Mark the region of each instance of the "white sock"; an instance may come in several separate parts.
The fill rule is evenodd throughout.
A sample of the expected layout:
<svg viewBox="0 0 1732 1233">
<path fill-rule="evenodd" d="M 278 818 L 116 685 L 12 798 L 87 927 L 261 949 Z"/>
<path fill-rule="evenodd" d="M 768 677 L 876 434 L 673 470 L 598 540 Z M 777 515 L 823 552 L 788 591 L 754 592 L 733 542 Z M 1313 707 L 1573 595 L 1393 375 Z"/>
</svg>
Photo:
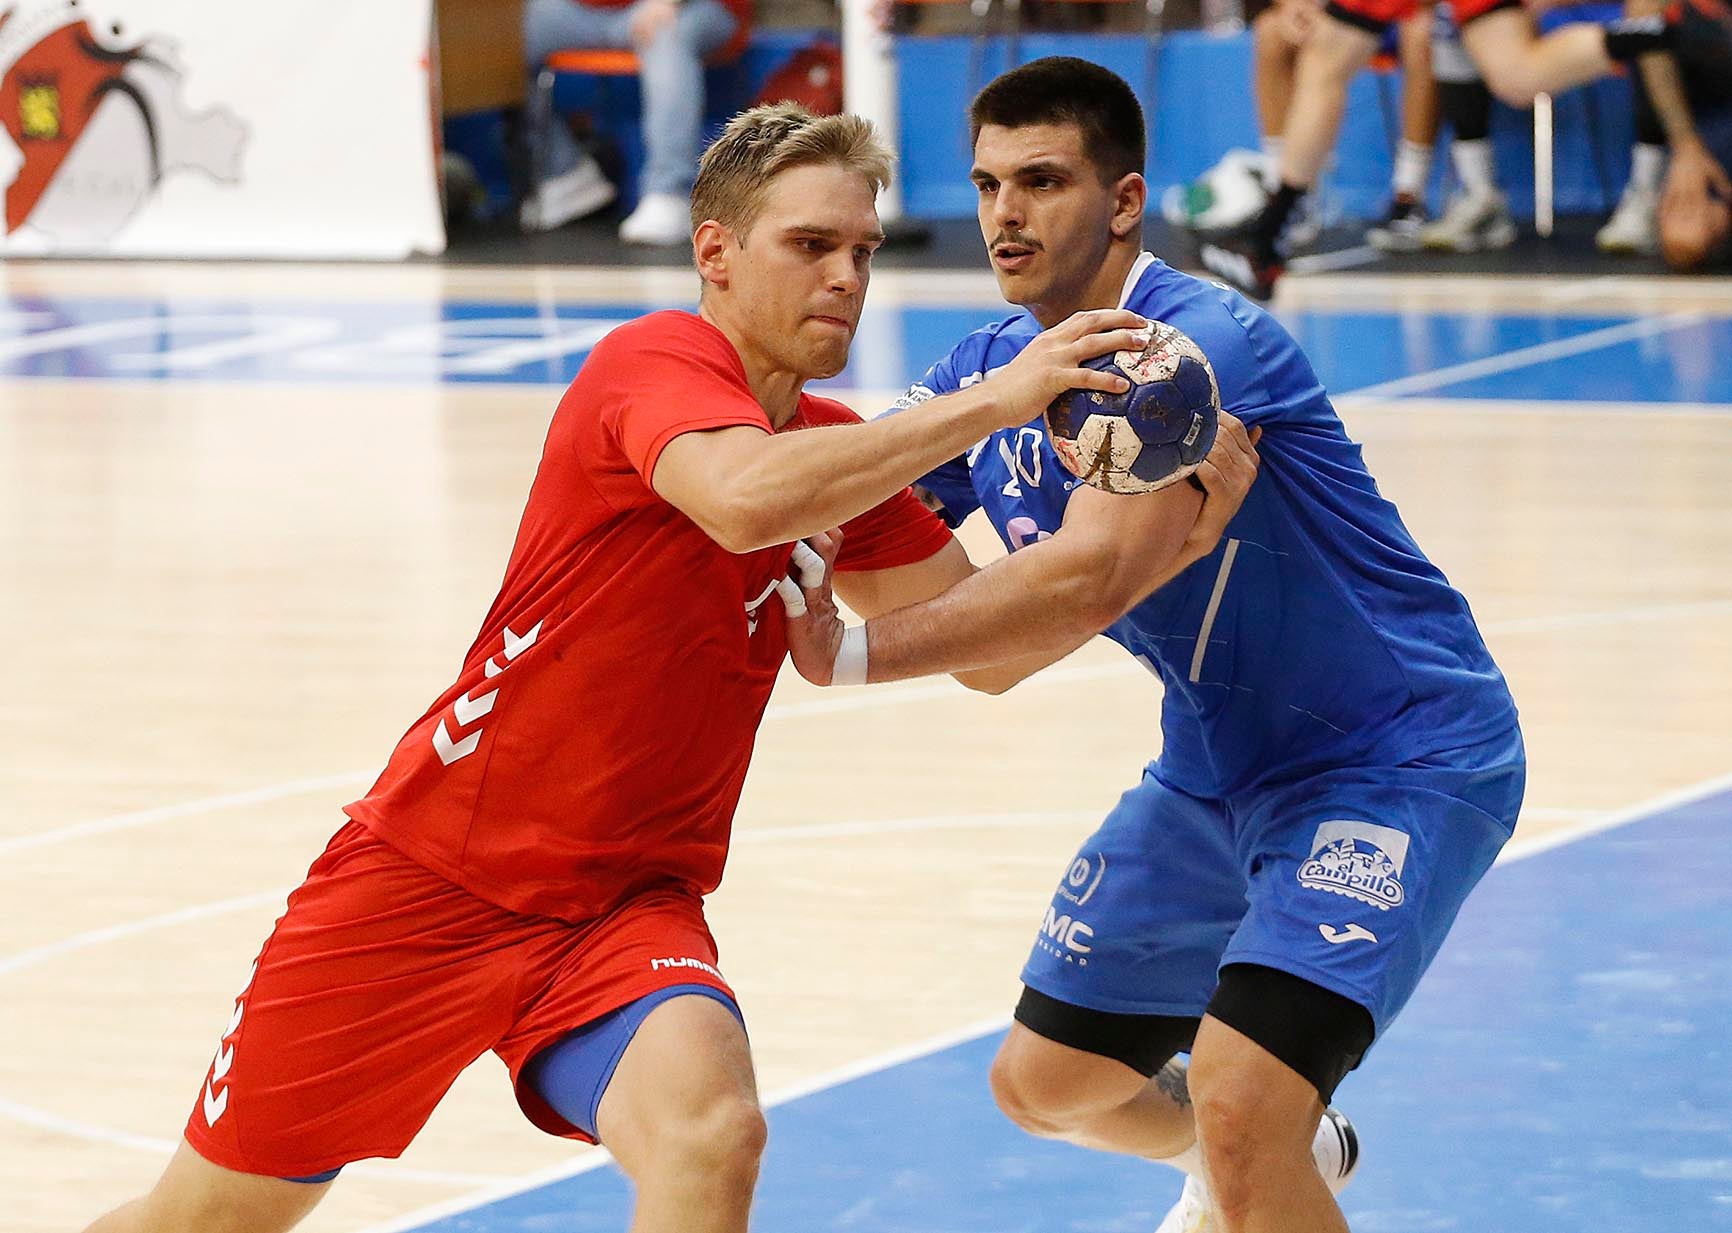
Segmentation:
<svg viewBox="0 0 1732 1233">
<path fill-rule="evenodd" d="M 1200 1182 L 1205 1180 L 1203 1157 L 1199 1140 L 1194 1140 L 1192 1145 L 1177 1156 L 1164 1158 L 1161 1162 L 1177 1169 Z"/>
<path fill-rule="evenodd" d="M 1312 1144 L 1313 1157 L 1320 1174 L 1334 1191 L 1351 1163 L 1346 1159 L 1341 1134 L 1329 1117 L 1325 1116 L 1320 1122 Z M 1195 1140 L 1190 1147 L 1176 1156 L 1163 1158 L 1161 1162 L 1177 1169 L 1201 1183 L 1206 1183 L 1203 1156 L 1199 1140 Z"/>
<path fill-rule="evenodd" d="M 1263 159 L 1263 178 L 1267 187 L 1272 191 L 1279 187 L 1279 181 L 1284 144 L 1283 136 L 1264 135 L 1261 139 L 1261 151 Z"/>
<path fill-rule="evenodd" d="M 1633 146 L 1631 172 L 1629 182 L 1630 188 L 1655 196 L 1660 192 L 1665 173 L 1667 160 L 1667 148 L 1663 145 L 1638 143 Z"/>
<path fill-rule="evenodd" d="M 1416 199 L 1423 199 L 1431 167 L 1434 147 L 1403 140 L 1398 147 L 1392 183 L 1394 192 L 1398 195 Z"/>
<path fill-rule="evenodd" d="M 1475 195 L 1488 195 L 1496 190 L 1493 159 L 1493 146 L 1488 138 L 1474 141 L 1455 141 L 1451 148 L 1452 160 L 1463 187 L 1469 193 Z"/>
</svg>

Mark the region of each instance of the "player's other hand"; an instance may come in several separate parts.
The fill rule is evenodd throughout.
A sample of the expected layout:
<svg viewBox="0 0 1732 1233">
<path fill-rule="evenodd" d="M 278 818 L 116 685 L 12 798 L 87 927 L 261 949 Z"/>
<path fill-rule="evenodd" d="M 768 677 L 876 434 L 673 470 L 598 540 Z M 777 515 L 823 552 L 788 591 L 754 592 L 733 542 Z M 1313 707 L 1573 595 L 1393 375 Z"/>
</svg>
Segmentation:
<svg viewBox="0 0 1732 1233">
<path fill-rule="evenodd" d="M 1209 453 L 1195 473 L 1205 490 L 1204 504 L 1185 544 L 1184 555 L 1197 560 L 1213 552 L 1228 524 L 1242 505 L 1256 478 L 1260 462 L 1256 447 L 1262 435 L 1262 428 L 1247 430 L 1242 422 L 1223 410 L 1219 413 L 1216 439 Z"/>
<path fill-rule="evenodd" d="M 1009 427 L 1023 424 L 1043 413 L 1055 398 L 1071 389 L 1090 389 L 1119 395 L 1129 389 L 1129 382 L 1120 375 L 1081 367 L 1082 362 L 1119 350 L 1141 350 L 1149 342 L 1149 323 L 1139 315 L 1120 308 L 1080 311 L 1037 336 L 1009 365 L 993 374 L 991 387 L 1000 398 L 1001 426 Z"/>
<path fill-rule="evenodd" d="M 788 575 L 776 587 L 787 613 L 786 634 L 790 656 L 802 677 L 816 685 L 831 685 L 834 664 L 841 645 L 844 626 L 836 607 L 831 588 L 835 562 L 844 533 L 838 528 L 795 543 Z"/>
<path fill-rule="evenodd" d="M 1732 201 L 1732 178 L 1700 140 L 1674 143 L 1663 193 L 1662 208 L 1691 208 L 1698 202 L 1717 198 L 1721 201 Z"/>
</svg>

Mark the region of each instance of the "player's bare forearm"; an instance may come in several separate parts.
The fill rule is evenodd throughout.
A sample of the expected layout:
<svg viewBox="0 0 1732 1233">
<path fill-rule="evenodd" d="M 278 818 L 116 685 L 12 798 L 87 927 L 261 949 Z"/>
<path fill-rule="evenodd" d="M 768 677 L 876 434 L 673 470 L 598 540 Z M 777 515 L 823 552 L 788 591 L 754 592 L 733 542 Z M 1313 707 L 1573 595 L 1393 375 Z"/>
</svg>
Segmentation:
<svg viewBox="0 0 1732 1233">
<path fill-rule="evenodd" d="M 921 562 L 879 570 L 835 575 L 834 593 L 860 617 L 868 621 L 895 610 L 927 602 L 978 572 L 960 541 L 954 539 L 939 552 Z M 999 695 L 1029 676 L 1068 655 L 1093 635 L 1086 635 L 1051 652 L 1021 657 L 992 667 L 960 671 L 953 674 L 959 682 L 972 690 Z"/>
<path fill-rule="evenodd" d="M 1195 473 L 1203 492 L 1181 483 L 1134 496 L 1113 495 L 1085 486 L 1074 491 L 1058 532 L 976 572 L 957 545 L 920 566 L 882 572 L 854 584 L 867 626 L 844 631 L 827 588 L 806 592 L 812 613 L 789 625 L 789 649 L 797 670 L 813 684 L 857 684 L 949 672 L 971 687 L 997 692 L 1070 652 L 1214 549 L 1256 481 L 1260 433 L 1223 411 L 1214 447 Z"/>
<path fill-rule="evenodd" d="M 786 542 L 843 523 L 869 509 L 938 466 L 959 455 L 990 433 L 1003 417 L 1001 400 L 983 383 L 898 414 L 863 424 L 783 433 L 769 440 L 737 477 L 738 490 L 749 500 L 757 500 L 756 546 Z M 1028 407 L 1027 417 L 1039 414 L 1040 407 Z"/>
<path fill-rule="evenodd" d="M 1082 311 L 1042 333 L 991 380 L 926 402 L 903 413 L 870 422 L 772 434 L 745 426 L 686 433 L 664 446 L 649 481 L 658 495 L 680 510 L 731 552 L 746 552 L 815 534 L 853 519 L 997 430 L 1033 419 L 1058 395 L 1072 388 L 1121 393 L 1128 385 L 1121 375 L 1079 366 L 1090 357 L 1147 343 L 1146 322 L 1136 314 L 1116 309 Z"/>
<path fill-rule="evenodd" d="M 1098 630 L 1080 636 L 1056 648 L 1010 660 L 990 667 L 954 672 L 954 678 L 972 690 L 997 695 L 1005 692 L 1029 677 L 1066 658 L 1098 635 Z M 1199 533 L 1195 526 L 1178 553 L 1155 574 L 1147 579 L 1138 593 L 1123 606 L 1127 611 L 1166 585 L 1191 565 L 1213 551 L 1219 537 Z"/>
<path fill-rule="evenodd" d="M 1023 660 L 1030 671 L 1062 657 L 1101 631 L 1184 567 L 1188 535 L 1196 522 L 1203 498 L 1187 487 L 1177 487 L 1132 498 L 1079 489 L 1058 534 L 997 561 L 924 604 L 900 609 L 867 623 L 869 681 L 886 681 L 943 672 L 964 673 Z"/>
<path fill-rule="evenodd" d="M 1054 650 L 1020 657 L 998 665 L 956 672 L 952 674 L 957 681 L 973 691 L 996 695 L 1002 694 L 1029 677 L 1062 660 L 1094 638 L 1095 634 L 1088 634 Z"/>
<path fill-rule="evenodd" d="M 746 426 L 686 434 L 666 445 L 651 479 L 658 494 L 687 514 L 720 544 L 737 553 L 798 539 L 842 524 L 872 508 L 935 467 L 957 456 L 990 433 L 1004 414 L 996 393 L 983 384 L 894 416 L 858 425 L 837 425 L 770 434 Z"/>
<path fill-rule="evenodd" d="M 1053 658 L 1105 628 L 1116 616 L 1106 615 L 1091 578 L 1108 563 L 1081 553 L 1067 552 L 1056 538 L 1003 559 L 931 601 L 891 612 L 867 623 L 868 681 L 880 682 L 947 672 L 965 673 L 1028 657 Z"/>
</svg>

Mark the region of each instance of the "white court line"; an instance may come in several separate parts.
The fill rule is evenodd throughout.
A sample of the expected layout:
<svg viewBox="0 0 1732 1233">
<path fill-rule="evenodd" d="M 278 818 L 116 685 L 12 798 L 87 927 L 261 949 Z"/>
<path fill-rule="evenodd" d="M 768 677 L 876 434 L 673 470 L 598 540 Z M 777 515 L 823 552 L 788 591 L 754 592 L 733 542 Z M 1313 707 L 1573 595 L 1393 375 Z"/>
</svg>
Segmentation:
<svg viewBox="0 0 1732 1233">
<path fill-rule="evenodd" d="M 1606 275 L 1586 279 L 1560 286 L 1543 287 L 1541 293 L 1545 298 L 1556 303 L 1569 303 L 1584 299 L 1603 299 L 1622 290 L 1628 292 L 1638 289 L 1631 286 L 1629 276 L 1619 275 Z"/>
<path fill-rule="evenodd" d="M 179 1148 L 179 1142 L 117 1131 L 64 1118 L 0 1097 L 0 1116 L 37 1129 L 148 1153 L 167 1156 Z M 397 1167 L 391 1162 L 356 1162 L 345 1170 L 345 1174 L 417 1183 L 475 1187 L 497 1185 L 502 1179 L 500 1175 L 434 1171 Z"/>
<path fill-rule="evenodd" d="M 1484 630 L 1501 634 L 1513 634 L 1608 626 L 1633 621 L 1664 619 L 1680 616 L 1695 616 L 1721 612 L 1732 613 L 1732 598 L 1672 604 L 1645 605 L 1619 610 L 1556 615 L 1547 617 L 1515 618 L 1485 624 Z"/>
<path fill-rule="evenodd" d="M 1347 394 L 1332 400 L 1345 419 L 1350 414 L 1355 423 L 1368 416 L 1399 415 L 1406 419 L 1419 415 L 1442 415 L 1454 419 L 1466 415 L 1495 416 L 1498 421 L 1527 418 L 1638 416 L 1648 423 L 1658 419 L 1723 419 L 1732 415 L 1732 403 L 1599 401 L 1480 398 L 1472 396 L 1427 397 L 1423 401 L 1411 402 Z"/>
<path fill-rule="evenodd" d="M 0 841 L 0 855 L 243 805 L 261 803 L 366 781 L 377 775 L 377 769 L 322 776 L 78 823 Z M 828 696 L 800 702 L 774 704 L 766 709 L 765 722 L 888 707 L 932 700 L 958 700 L 971 693 L 948 677 L 924 684 L 845 687 Z M 1610 625 L 1628 621 L 1662 619 L 1732 610 L 1732 598 L 1488 622 L 1480 625 L 1484 633 L 1516 634 Z M 1122 675 L 1142 675 L 1148 670 L 1129 658 L 1108 663 L 1049 668 L 1018 685 L 1021 689 L 1090 681 Z"/>
<path fill-rule="evenodd" d="M 1525 859 L 1565 844 L 1732 789 L 1732 773 L 1658 796 L 1617 813 L 1591 816 L 1576 826 L 1527 843 L 1516 839 L 1499 855 L 1498 864 Z M 766 1098 L 764 1104 L 767 1109 L 909 1062 L 1005 1029 L 1010 1018 L 999 1017 L 934 1037 L 827 1073 Z M 442 1202 L 363 1229 L 358 1233 L 407 1233 L 432 1221 L 466 1212 L 600 1167 L 612 1159 L 603 1151 L 564 1166 L 557 1166 L 524 1176 L 519 1181 Z"/>
<path fill-rule="evenodd" d="M 950 829 L 1083 825 L 1098 819 L 1096 810 L 1009 814 L 941 815 L 740 831 L 735 842 L 773 842 Z M 287 900 L 288 887 L 177 910 L 145 919 L 94 930 L 0 959 L 0 976 L 61 956 L 155 930 Z M 1524 858 L 1560 845 L 1732 787 L 1732 774 L 1662 796 L 1620 813 L 1550 809 L 1533 811 L 1550 818 L 1575 819 L 1574 824 L 1528 842 L 1518 837 L 1500 856 L 1499 862 Z M 609 1158 L 599 1152 L 553 1169 L 504 1181 L 497 1176 L 408 1169 L 386 1162 L 351 1166 L 357 1174 L 444 1185 L 485 1186 L 490 1188 L 454 1201 L 458 1211 L 597 1167 Z M 0 1117 L 77 1138 L 138 1151 L 170 1154 L 176 1143 L 75 1121 L 0 1096 Z M 765 1102 L 769 1107 L 973 1038 L 991 1028 L 979 1026 L 915 1045 L 834 1071 L 772 1096 Z M 433 1219 L 434 1212 L 422 1211 L 413 1220 Z"/>
<path fill-rule="evenodd" d="M 1060 824 L 1064 825 L 1095 824 L 1101 819 L 1100 810 L 935 816 L 737 830 L 733 835 L 734 844 L 772 842 L 793 839 L 860 837 L 907 832 L 920 832 L 987 827 L 998 829 L 1039 827 Z"/>
<path fill-rule="evenodd" d="M 797 840 L 861 837 L 898 833 L 984 828 L 1003 829 L 1085 824 L 1099 821 L 1099 810 L 1081 811 L 1033 811 L 1021 813 L 960 814 L 850 821 L 804 826 L 790 826 L 737 830 L 732 837 L 735 844 L 771 843 Z M 5 976 L 58 957 L 165 928 L 271 904 L 285 905 L 292 886 L 175 910 L 141 919 L 96 929 L 0 958 L 0 976 Z"/>
<path fill-rule="evenodd" d="M 1315 274 L 1367 265 L 1379 261 L 1383 255 L 1376 248 L 1369 245 L 1363 245 L 1341 250 L 1307 255 L 1292 259 L 1286 263 L 1286 272 L 1300 274 Z"/>
<path fill-rule="evenodd" d="M 187 802 L 126 813 L 105 818 L 53 828 L 41 832 L 0 840 L 0 856 L 95 835 L 110 833 L 193 815 L 269 802 L 287 797 L 339 787 L 366 779 L 378 772 L 353 771 L 347 773 L 300 780 Z"/>
<path fill-rule="evenodd" d="M 53 958 L 158 929 L 270 904 L 284 904 L 292 888 L 282 888 L 180 909 L 140 920 L 99 928 L 0 959 L 0 977 Z"/>
<path fill-rule="evenodd" d="M 998 1016 L 846 1065 L 766 1095 L 761 1102 L 767 1110 L 903 1064 L 1008 1028 L 1010 1016 Z M 402 1233 L 430 1221 L 461 1213 L 594 1170 L 611 1162 L 612 1156 L 602 1148 L 568 1164 L 549 1167 L 487 1191 L 442 1202 L 364 1229 L 359 1233 Z"/>
<path fill-rule="evenodd" d="M 1700 312 L 1678 312 L 1595 330 L 1566 339 L 1555 340 L 1348 391 L 1342 397 L 1373 398 L 1392 398 L 1431 391 L 1478 377 L 1503 373 L 1594 351 L 1701 323 L 1709 319 Z"/>
<path fill-rule="evenodd" d="M 1524 859 L 1585 838 L 1732 790 L 1732 772 L 1654 797 L 1622 811 L 1589 814 L 1576 824 L 1527 839 L 1518 833 L 1499 855 L 1498 864 Z"/>
<path fill-rule="evenodd" d="M 736 833 L 734 843 L 761 843 L 933 830 L 1082 825 L 1098 821 L 1098 810 L 1012 814 L 951 815 L 847 822 L 801 827 L 779 827 Z M 139 920 L 93 930 L 0 959 L 0 976 L 8 975 L 55 958 L 165 928 L 235 912 L 285 902 L 292 888 L 283 888 L 185 908 Z M 77 1121 L 0 1096 L 0 1117 L 66 1136 L 130 1150 L 167 1155 L 176 1149 L 177 1143 Z M 466 1187 L 487 1186 L 505 1182 L 523 1186 L 523 1177 L 406 1169 L 389 1162 L 359 1163 L 349 1168 L 361 1176 L 390 1176 L 397 1180 Z M 799 1087 L 771 1099 L 773 1104 L 818 1088 Z M 584 1157 L 580 1163 L 583 1168 L 593 1167 L 607 1158 Z M 840 1072 L 831 1072 L 821 1084 L 845 1081 Z M 558 1177 L 582 1169 L 562 1165 Z"/>
</svg>

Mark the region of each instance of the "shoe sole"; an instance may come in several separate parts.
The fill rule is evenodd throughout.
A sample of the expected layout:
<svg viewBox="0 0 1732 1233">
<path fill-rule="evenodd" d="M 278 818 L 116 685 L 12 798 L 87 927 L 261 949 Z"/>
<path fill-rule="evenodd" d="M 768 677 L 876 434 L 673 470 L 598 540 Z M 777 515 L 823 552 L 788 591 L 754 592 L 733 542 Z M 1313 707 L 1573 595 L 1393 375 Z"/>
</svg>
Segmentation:
<svg viewBox="0 0 1732 1233">
<path fill-rule="evenodd" d="M 1370 246 L 1382 252 L 1395 253 L 1411 253 L 1419 251 L 1426 246 L 1418 235 L 1404 236 L 1381 230 L 1374 230 L 1366 232 L 1365 239 Z"/>
<path fill-rule="evenodd" d="M 1357 1131 L 1347 1116 L 1331 1106 L 1325 1109 L 1324 1117 L 1334 1129 L 1339 1137 L 1344 1164 L 1342 1174 L 1338 1180 L 1329 1184 L 1332 1192 L 1338 1194 L 1350 1183 L 1356 1172 L 1359 1163 L 1360 1149 Z"/>
<path fill-rule="evenodd" d="M 1612 255 L 1629 256 L 1652 256 L 1658 253 L 1658 245 L 1650 246 L 1619 241 L 1602 242 L 1596 236 L 1596 246 L 1599 251 Z"/>
<path fill-rule="evenodd" d="M 1277 269 L 1267 283 L 1257 280 L 1249 259 L 1240 253 L 1211 244 L 1203 244 L 1199 251 L 1200 260 L 1204 268 L 1247 296 L 1260 301 L 1267 301 L 1272 298 L 1273 292 L 1284 271 Z"/>
<path fill-rule="evenodd" d="M 1468 254 L 1505 248 L 1512 244 L 1517 236 L 1513 223 L 1504 222 L 1481 234 L 1472 234 L 1459 241 L 1442 238 L 1422 238 L 1422 247 L 1427 250 Z"/>
<path fill-rule="evenodd" d="M 555 230 L 569 223 L 597 213 L 614 201 L 618 190 L 610 184 L 603 184 L 569 203 L 554 217 L 558 220 L 547 224 L 538 216 L 526 217 L 520 216 L 520 225 L 525 229 L 538 232 Z"/>
</svg>

